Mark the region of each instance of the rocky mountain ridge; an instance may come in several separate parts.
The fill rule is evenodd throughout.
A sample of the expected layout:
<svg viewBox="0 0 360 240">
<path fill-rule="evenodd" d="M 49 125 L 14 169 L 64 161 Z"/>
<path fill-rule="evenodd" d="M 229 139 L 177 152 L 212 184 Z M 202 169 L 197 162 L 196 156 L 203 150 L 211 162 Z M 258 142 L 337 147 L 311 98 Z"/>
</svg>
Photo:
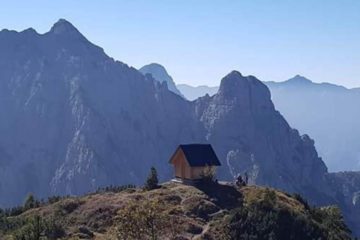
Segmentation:
<svg viewBox="0 0 360 240">
<path fill-rule="evenodd" d="M 276 109 L 282 113 L 290 125 L 302 132 L 311 135 L 315 140 L 316 147 L 320 156 L 322 156 L 331 172 L 338 171 L 355 171 L 360 170 L 360 147 L 358 138 L 360 131 L 359 126 L 356 122 L 360 115 L 360 110 L 354 107 L 354 103 L 360 101 L 360 92 L 356 89 L 349 89 L 338 85 L 327 83 L 316 83 L 302 76 L 298 75 L 288 80 L 281 82 L 264 82 L 270 90 Z M 211 96 L 218 92 L 218 87 L 212 87 L 202 86 L 201 88 L 188 86 L 177 85 L 187 99 L 194 100 L 207 94 Z"/>
<path fill-rule="evenodd" d="M 194 142 L 202 140 L 197 135 L 198 128 L 190 110 L 190 104 L 168 90 L 166 86 L 144 76 L 135 69 L 109 58 L 102 49 L 90 43 L 68 21 L 60 20 L 48 33 L 41 35 L 33 31 L 25 31 L 20 33 L 4 31 L 0 33 L 0 48 L 2 53 L 0 61 L 0 96 L 1 100 L 0 107 L 6 114 L 0 118 L 0 132 L 1 166 L 0 175 L 2 180 L 0 192 L 7 197 L 0 200 L 6 205 L 20 200 L 29 192 L 33 192 L 40 196 L 56 193 L 77 194 L 110 183 L 141 183 L 148 168 L 152 165 L 157 166 L 161 172 L 168 172 L 168 166 L 160 163 L 157 159 L 166 159 L 178 142 Z M 159 151 L 160 146 L 165 150 Z M 137 167 L 141 163 L 142 168 Z"/>
</svg>

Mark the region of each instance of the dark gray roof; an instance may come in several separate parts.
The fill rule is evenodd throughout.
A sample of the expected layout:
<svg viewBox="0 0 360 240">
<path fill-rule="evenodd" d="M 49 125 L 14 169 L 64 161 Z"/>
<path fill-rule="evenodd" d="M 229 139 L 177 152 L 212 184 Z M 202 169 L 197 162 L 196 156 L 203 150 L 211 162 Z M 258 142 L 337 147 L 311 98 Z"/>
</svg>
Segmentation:
<svg viewBox="0 0 360 240">
<path fill-rule="evenodd" d="M 216 155 L 211 145 L 209 144 L 189 144 L 183 145 L 183 144 L 178 147 L 183 151 L 188 162 L 190 166 L 194 167 L 205 166 L 221 166 L 221 164 Z"/>
</svg>

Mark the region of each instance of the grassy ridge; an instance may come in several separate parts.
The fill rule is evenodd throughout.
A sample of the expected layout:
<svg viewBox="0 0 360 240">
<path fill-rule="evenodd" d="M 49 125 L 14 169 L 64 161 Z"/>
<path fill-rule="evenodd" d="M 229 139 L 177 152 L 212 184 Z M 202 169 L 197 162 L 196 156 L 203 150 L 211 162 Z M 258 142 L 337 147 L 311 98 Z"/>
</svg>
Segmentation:
<svg viewBox="0 0 360 240">
<path fill-rule="evenodd" d="M 254 186 L 248 186 L 240 188 L 224 185 L 210 184 L 196 187 L 173 183 L 163 183 L 160 188 L 148 191 L 131 186 L 112 190 L 113 188 L 103 189 L 99 192 L 80 197 L 72 197 L 60 198 L 50 203 L 45 203 L 27 210 L 16 216 L 8 216 L 4 213 L 0 218 L 0 239 L 22 239 L 26 240 L 39 239 L 126 239 L 187 239 L 303 239 L 352 239 L 339 211 L 336 207 L 318 208 L 311 207 L 298 195 L 293 196 L 273 189 Z"/>
</svg>

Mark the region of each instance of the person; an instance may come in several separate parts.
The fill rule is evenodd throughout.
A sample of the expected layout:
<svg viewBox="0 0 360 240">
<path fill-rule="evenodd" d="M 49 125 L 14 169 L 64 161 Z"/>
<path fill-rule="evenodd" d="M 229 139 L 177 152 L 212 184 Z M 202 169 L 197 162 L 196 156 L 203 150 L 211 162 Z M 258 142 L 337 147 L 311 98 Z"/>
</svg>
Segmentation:
<svg viewBox="0 0 360 240">
<path fill-rule="evenodd" d="M 244 179 L 245 185 L 248 185 L 248 181 L 249 179 L 248 174 L 246 171 L 245 174 Z"/>
<path fill-rule="evenodd" d="M 244 186 L 244 182 L 241 175 L 239 173 L 236 179 L 236 183 L 235 181 L 236 186 Z"/>
</svg>

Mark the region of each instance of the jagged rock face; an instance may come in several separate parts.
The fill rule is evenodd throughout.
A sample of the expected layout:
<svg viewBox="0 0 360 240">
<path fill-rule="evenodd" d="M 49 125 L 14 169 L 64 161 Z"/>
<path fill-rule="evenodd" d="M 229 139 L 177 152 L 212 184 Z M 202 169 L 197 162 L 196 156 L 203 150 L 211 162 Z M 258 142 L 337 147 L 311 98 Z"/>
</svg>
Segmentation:
<svg viewBox="0 0 360 240">
<path fill-rule="evenodd" d="M 225 165 L 220 174 L 225 176 L 229 179 L 237 174 L 247 172 L 252 183 L 272 186 L 292 192 L 300 192 L 307 195 L 308 188 L 312 186 L 314 182 L 323 183 L 322 177 L 327 171 L 326 166 L 318 156 L 315 149 L 313 141 L 306 135 L 301 137 L 298 132 L 290 127 L 280 113 L 276 111 L 270 97 L 270 92 L 264 84 L 252 76 L 246 77 L 237 72 L 232 72 L 223 79 L 218 93 L 212 97 L 207 96 L 199 99 L 195 102 L 195 110 L 207 130 L 207 138 L 213 145 Z"/>
<path fill-rule="evenodd" d="M 358 120 L 360 116 L 360 108 L 354 107 L 354 103 L 360 102 L 360 93 L 359 89 L 348 89 L 344 87 L 328 83 L 316 83 L 302 76 L 298 75 L 288 80 L 281 82 L 264 82 L 270 90 L 272 96 L 272 100 L 276 107 L 286 119 L 289 124 L 303 133 L 309 134 L 312 138 L 316 140 L 316 148 L 318 153 L 324 160 L 330 172 L 337 171 L 351 170 L 356 171 L 360 169 L 360 143 L 359 139 L 360 131 Z M 217 91 L 218 87 L 210 87 L 204 86 L 194 87 L 182 84 L 177 86 L 187 99 L 193 100 L 206 94 L 213 95 Z"/>
<path fill-rule="evenodd" d="M 178 90 L 172 78 L 168 73 L 165 68 L 161 65 L 156 63 L 152 63 L 147 65 L 146 65 L 139 69 L 139 71 L 145 75 L 147 74 L 151 74 L 154 79 L 162 83 L 165 82 L 166 82 L 167 85 L 169 90 L 177 94 L 178 95 L 183 97 L 182 93 Z"/>
<path fill-rule="evenodd" d="M 113 60 L 104 54 L 103 50 L 91 44 L 69 23 L 63 20 L 56 23 L 49 33 L 40 35 L 31 29 L 20 33 L 5 31 L 0 32 L 0 107 L 3 112 L 0 119 L 0 179 L 1 177 L 0 196 L 8 196 L 0 200 L 2 206 L 17 203 L 30 191 L 41 197 L 51 193 L 76 194 L 90 190 L 102 185 L 130 183 L 141 184 L 150 166 L 155 164 L 164 177 L 170 177 L 169 165 L 165 164 L 168 157 L 179 142 L 189 142 L 200 141 L 201 127 L 197 126 L 189 104 L 180 97 L 168 91 L 166 86 L 146 78 L 136 70 Z"/>
</svg>

